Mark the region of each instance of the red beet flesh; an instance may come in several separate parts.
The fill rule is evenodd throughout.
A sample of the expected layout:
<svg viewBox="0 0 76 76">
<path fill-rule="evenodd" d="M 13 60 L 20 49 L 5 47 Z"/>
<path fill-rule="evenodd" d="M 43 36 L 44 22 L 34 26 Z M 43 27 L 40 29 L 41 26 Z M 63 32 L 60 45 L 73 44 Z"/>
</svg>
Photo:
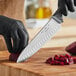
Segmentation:
<svg viewBox="0 0 76 76">
<path fill-rule="evenodd" d="M 19 55 L 20 54 L 17 54 L 11 53 L 9 57 L 9 60 L 12 61 L 16 62 Z"/>
<path fill-rule="evenodd" d="M 73 64 L 73 60 L 71 56 L 67 54 L 63 55 L 58 55 L 60 56 L 56 55 L 52 58 L 53 57 L 48 58 L 46 61 L 47 64 L 56 65 L 68 65 Z"/>
<path fill-rule="evenodd" d="M 74 64 L 76 64 L 76 57 L 73 57 Z"/>
<path fill-rule="evenodd" d="M 76 55 L 76 42 L 73 42 L 73 43 L 68 46 L 67 46 L 65 50 L 71 54 L 74 55 Z"/>
</svg>

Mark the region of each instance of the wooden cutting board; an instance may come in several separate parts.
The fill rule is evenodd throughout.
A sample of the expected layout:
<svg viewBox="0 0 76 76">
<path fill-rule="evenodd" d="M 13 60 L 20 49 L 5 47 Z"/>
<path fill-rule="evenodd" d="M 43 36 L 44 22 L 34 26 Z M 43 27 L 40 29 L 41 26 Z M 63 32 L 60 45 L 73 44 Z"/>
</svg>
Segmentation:
<svg viewBox="0 0 76 76">
<path fill-rule="evenodd" d="M 56 54 L 63 54 L 67 52 L 64 51 L 64 47 L 56 47 L 52 48 L 43 48 L 41 49 L 34 55 L 26 61 L 22 63 L 20 63 L 10 62 L 8 59 L 9 53 L 6 51 L 4 51 L 0 52 L 0 76 L 73 76 L 71 75 L 76 76 L 76 65 L 75 64 L 71 65 L 62 66 L 52 65 L 46 64 L 45 62 L 47 58 L 55 55 Z"/>
</svg>

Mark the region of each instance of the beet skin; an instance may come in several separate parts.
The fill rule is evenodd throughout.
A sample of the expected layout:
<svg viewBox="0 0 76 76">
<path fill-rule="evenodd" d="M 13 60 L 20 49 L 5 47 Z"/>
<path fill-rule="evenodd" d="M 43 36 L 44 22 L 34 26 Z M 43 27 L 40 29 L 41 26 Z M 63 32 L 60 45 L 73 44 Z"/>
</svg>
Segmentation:
<svg viewBox="0 0 76 76">
<path fill-rule="evenodd" d="M 9 60 L 12 61 L 16 62 L 19 56 L 19 53 L 15 54 L 16 53 L 11 53 L 9 57 Z"/>
<path fill-rule="evenodd" d="M 66 47 L 65 50 L 71 54 L 72 55 L 76 55 L 76 42 L 73 42 L 73 43 Z"/>
</svg>

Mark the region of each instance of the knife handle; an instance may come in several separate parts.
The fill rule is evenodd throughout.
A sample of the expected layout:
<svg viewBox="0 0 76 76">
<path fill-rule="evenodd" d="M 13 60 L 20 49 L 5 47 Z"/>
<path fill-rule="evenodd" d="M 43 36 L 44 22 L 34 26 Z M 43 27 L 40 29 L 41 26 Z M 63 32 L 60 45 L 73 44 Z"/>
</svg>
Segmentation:
<svg viewBox="0 0 76 76">
<path fill-rule="evenodd" d="M 58 22 L 58 23 L 62 23 L 63 21 L 63 17 L 60 9 L 57 9 L 57 10 L 52 17 L 52 18 Z"/>
</svg>

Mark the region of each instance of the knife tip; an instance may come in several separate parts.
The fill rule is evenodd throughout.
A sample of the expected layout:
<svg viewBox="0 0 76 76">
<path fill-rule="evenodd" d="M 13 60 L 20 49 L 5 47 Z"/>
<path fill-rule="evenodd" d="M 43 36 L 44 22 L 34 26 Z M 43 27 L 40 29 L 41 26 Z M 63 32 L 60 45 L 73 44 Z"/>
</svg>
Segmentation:
<svg viewBox="0 0 76 76">
<path fill-rule="evenodd" d="M 18 59 L 16 62 L 18 63 L 23 62 L 27 59 Z"/>
<path fill-rule="evenodd" d="M 23 61 L 23 59 L 18 58 L 16 62 L 19 63 Z"/>
<path fill-rule="evenodd" d="M 15 62 L 19 63 L 22 62 L 18 60 Z"/>
</svg>

